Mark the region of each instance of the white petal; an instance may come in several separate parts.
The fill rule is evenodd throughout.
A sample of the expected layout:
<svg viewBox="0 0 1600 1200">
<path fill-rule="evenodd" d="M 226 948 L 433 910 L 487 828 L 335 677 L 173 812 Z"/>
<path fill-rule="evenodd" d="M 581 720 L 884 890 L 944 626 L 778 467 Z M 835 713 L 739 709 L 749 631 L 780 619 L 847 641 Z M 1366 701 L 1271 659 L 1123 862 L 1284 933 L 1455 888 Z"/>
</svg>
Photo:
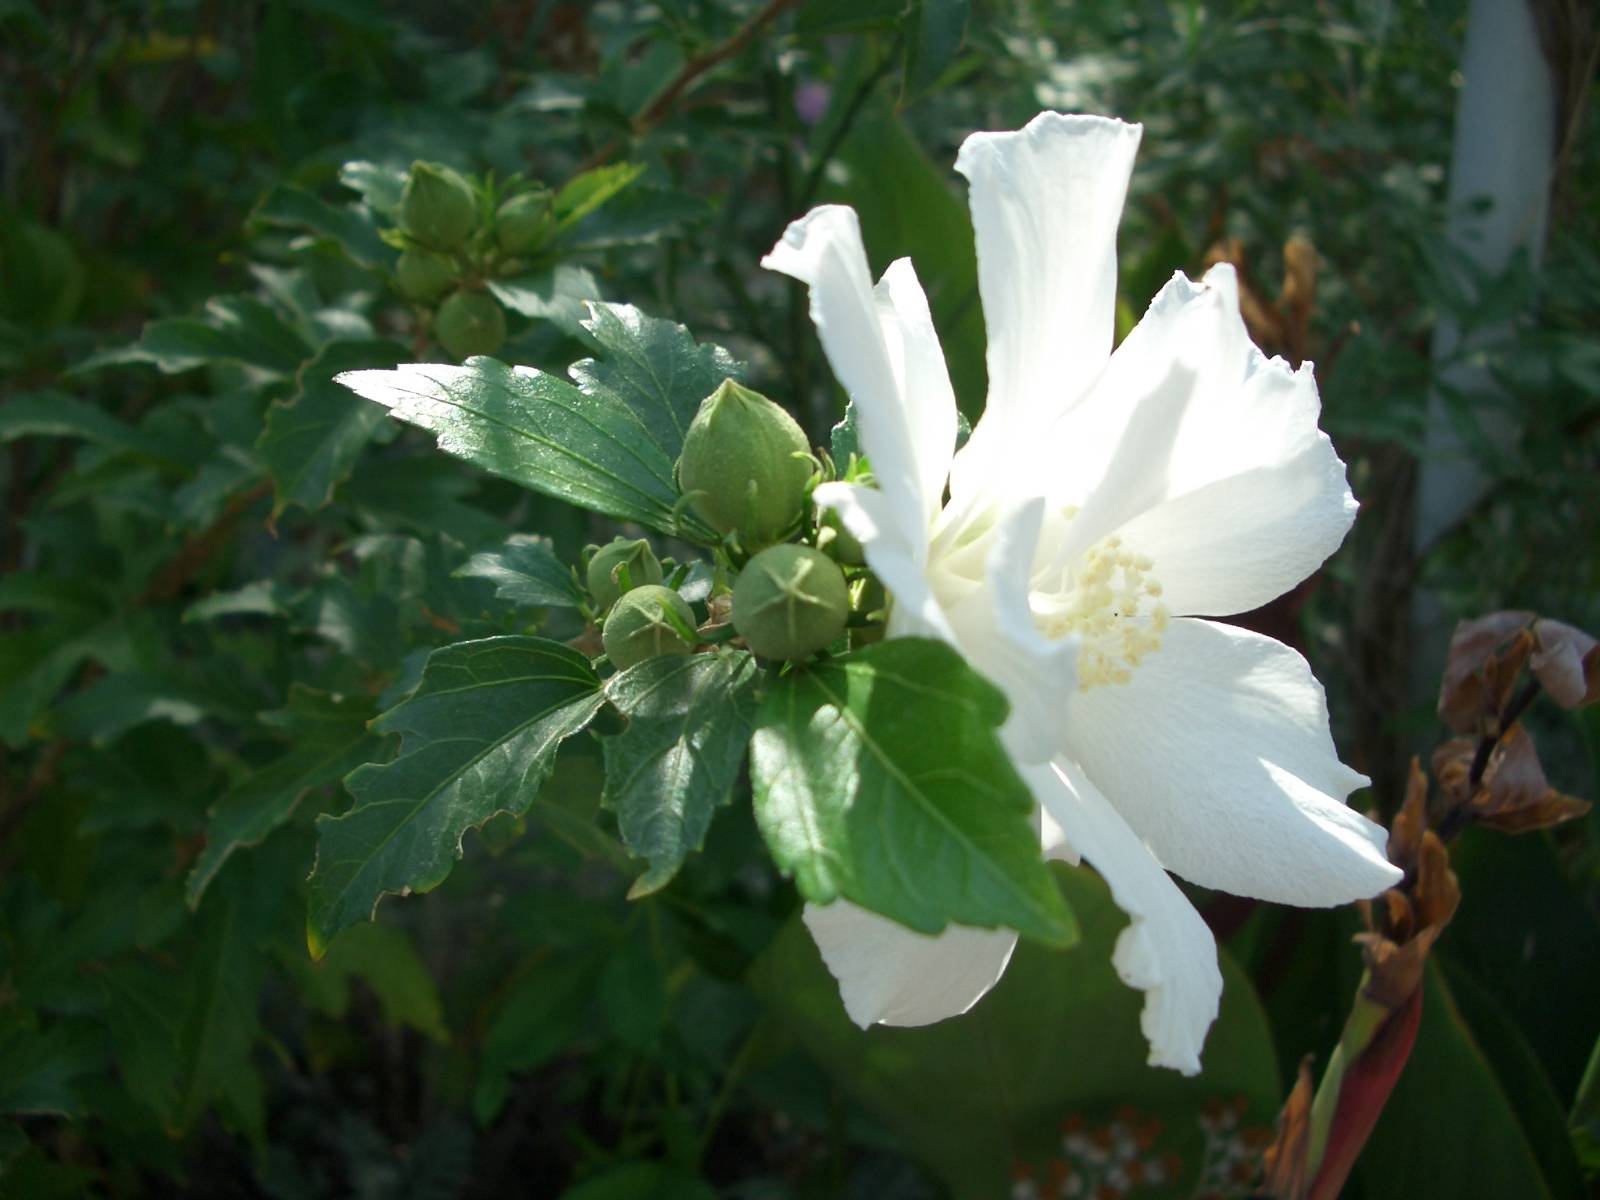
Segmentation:
<svg viewBox="0 0 1600 1200">
<path fill-rule="evenodd" d="M 1161 648 L 1138 665 L 1128 683 L 1097 686 L 1077 695 L 1067 733 L 1067 750 L 1167 868 L 1196 883 L 1244 896 L 1308 906 L 1335 905 L 1375 895 L 1401 877 L 1385 856 L 1386 832 L 1344 804 L 1345 796 L 1368 781 L 1339 761 L 1330 735 L 1325 695 L 1303 658 L 1287 646 L 1256 633 L 1196 619 L 1175 619 L 1168 627 Z"/>
<path fill-rule="evenodd" d="M 989 396 L 983 420 L 963 453 L 957 476 L 989 476 L 991 460 L 1044 424 L 1089 384 L 1103 367 L 1112 345 L 1116 286 L 1116 235 L 1142 127 L 1114 120 L 1046 112 L 1016 132 L 973 134 L 963 143 L 955 169 L 968 178 L 978 260 L 979 284 L 988 336 Z"/>
<path fill-rule="evenodd" d="M 1313 572 L 1341 542 L 1357 510 L 1341 462 L 1317 424 L 1321 406 L 1309 364 L 1294 372 L 1280 359 L 1269 360 L 1251 344 L 1239 313 L 1233 269 L 1224 263 L 1197 285 L 1179 274 L 1164 288 L 1083 401 L 1064 415 L 1041 444 L 1043 464 L 1029 473 L 1052 471 L 1058 483 L 1051 502 L 1081 506 L 1070 540 L 1058 553 L 1068 560 L 1099 538 L 1116 531 L 1130 548 L 1153 559 L 1170 610 L 1187 614 L 1224 615 L 1265 604 Z"/>
<path fill-rule="evenodd" d="M 895 376 L 904 427 L 911 444 L 917 487 L 924 517 L 923 529 L 930 527 L 941 506 L 957 432 L 957 408 L 943 353 L 932 320 L 928 302 L 909 258 L 893 261 L 874 289 L 880 326 Z M 869 459 L 873 457 L 870 445 L 864 440 Z M 864 425 L 862 438 L 869 436 Z"/>
<path fill-rule="evenodd" d="M 1117 903 L 1132 918 L 1116 944 L 1112 962 L 1125 983 L 1146 993 L 1140 1024 L 1150 1044 L 1149 1065 L 1169 1067 L 1190 1075 L 1200 1072 L 1200 1053 L 1207 1032 L 1218 1011 L 1222 986 L 1213 935 L 1184 895 L 1123 819 L 1077 765 L 1062 757 L 1051 764 L 1026 768 L 1023 772 L 1038 799 L 1083 857 L 1105 878 Z"/>
<path fill-rule="evenodd" d="M 966 1012 L 999 980 L 1009 961 L 1018 936 L 1008 929 L 987 930 L 953 924 L 938 936 L 923 935 L 842 899 L 823 906 L 807 903 L 802 916 L 828 968 L 838 982 L 847 1014 L 862 1029 L 876 1023 L 898 1026 L 926 1025 Z"/>
<path fill-rule="evenodd" d="M 1047 639 L 1036 628 L 1028 603 L 1029 586 L 1043 515 L 1043 501 L 1034 499 L 1001 520 L 992 535 L 987 564 L 987 587 L 946 608 L 960 647 L 974 667 L 1004 691 L 1011 709 L 1002 733 L 1008 751 L 1017 762 L 1041 762 L 1050 759 L 1060 748 L 1068 703 L 1077 691 L 1077 638 Z"/>
<path fill-rule="evenodd" d="M 820 509 L 836 511 L 846 529 L 860 541 L 868 564 L 894 599 L 889 629 L 890 636 L 928 636 L 959 644 L 924 573 L 926 543 L 920 535 L 904 530 L 900 512 L 882 490 L 841 482 L 819 484 L 812 496 Z"/>
<path fill-rule="evenodd" d="M 791 224 L 761 265 L 800 280 L 810 287 L 810 313 L 833 371 L 857 407 L 862 444 L 880 483 L 909 535 L 913 527 L 924 534 L 939 509 L 956 433 L 956 409 L 948 375 L 922 290 L 908 259 L 894 263 L 874 291 L 855 212 L 843 206 L 822 206 Z"/>
</svg>

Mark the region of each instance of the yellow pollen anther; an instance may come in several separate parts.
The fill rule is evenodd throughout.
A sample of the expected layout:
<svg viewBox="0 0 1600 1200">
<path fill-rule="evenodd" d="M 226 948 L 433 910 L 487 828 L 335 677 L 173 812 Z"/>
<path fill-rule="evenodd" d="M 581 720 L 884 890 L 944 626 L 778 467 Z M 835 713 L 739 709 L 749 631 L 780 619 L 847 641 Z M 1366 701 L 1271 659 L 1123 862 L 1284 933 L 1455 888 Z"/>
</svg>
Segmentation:
<svg viewBox="0 0 1600 1200">
<path fill-rule="evenodd" d="M 1035 595 L 1035 606 L 1043 632 L 1052 639 L 1076 634 L 1082 642 L 1078 660 L 1079 688 L 1083 692 L 1096 685 L 1128 683 L 1139 663 L 1159 649 L 1170 618 L 1166 606 L 1159 602 L 1163 587 L 1149 575 L 1154 565 L 1151 558 L 1124 550 L 1120 537 L 1110 536 L 1089 549 L 1078 562 L 1071 587 L 1052 594 Z"/>
</svg>

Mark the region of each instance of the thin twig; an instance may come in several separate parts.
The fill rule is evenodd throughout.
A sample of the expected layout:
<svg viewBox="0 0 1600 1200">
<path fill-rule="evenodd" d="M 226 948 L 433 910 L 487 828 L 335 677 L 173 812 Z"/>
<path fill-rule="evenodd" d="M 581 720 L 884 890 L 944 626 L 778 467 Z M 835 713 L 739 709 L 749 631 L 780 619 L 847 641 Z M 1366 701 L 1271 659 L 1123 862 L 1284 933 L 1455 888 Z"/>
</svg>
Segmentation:
<svg viewBox="0 0 1600 1200">
<path fill-rule="evenodd" d="M 697 78 L 721 63 L 735 56 L 767 25 L 796 0 L 769 0 L 769 2 L 724 42 L 690 59 L 664 91 L 632 123 L 632 131 L 636 136 L 646 132 L 665 119 L 680 97 Z"/>
<path fill-rule="evenodd" d="M 233 497 L 218 517 L 205 529 L 189 538 L 179 550 L 156 574 L 142 592 L 131 602 L 136 606 L 168 600 L 178 595 L 193 576 L 231 536 L 235 526 L 253 504 L 272 491 L 272 481 L 263 479 L 255 485 Z"/>
<path fill-rule="evenodd" d="M 629 132 L 636 137 L 651 130 L 668 116 L 681 97 L 699 77 L 741 52 L 758 33 L 797 0 L 771 0 L 723 42 L 689 59 L 669 84 L 645 110 L 632 119 Z M 589 170 L 609 160 L 619 147 L 620 139 L 612 138 L 604 144 L 582 164 L 581 170 Z"/>
</svg>

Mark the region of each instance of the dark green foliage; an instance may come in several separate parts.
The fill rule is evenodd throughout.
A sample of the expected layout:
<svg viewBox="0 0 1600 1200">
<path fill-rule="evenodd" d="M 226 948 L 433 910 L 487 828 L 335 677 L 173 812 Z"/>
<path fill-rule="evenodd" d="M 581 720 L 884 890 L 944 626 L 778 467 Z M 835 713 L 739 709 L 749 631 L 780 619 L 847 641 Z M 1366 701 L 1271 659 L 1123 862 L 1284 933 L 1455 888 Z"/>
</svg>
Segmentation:
<svg viewBox="0 0 1600 1200">
<path fill-rule="evenodd" d="M 1315 660 L 1352 761 L 1383 781 L 1403 766 L 1438 668 L 1393 635 L 1394 581 L 1426 580 L 1448 620 L 1512 603 L 1596 628 L 1600 366 L 1595 114 L 1564 106 L 1551 235 L 1540 269 L 1521 258 L 1490 280 L 1449 250 L 1443 199 L 1465 5 L 970 4 L 962 0 L 807 0 L 748 30 L 768 6 L 742 0 L 394 6 L 338 0 L 176 4 L 0 4 L 0 457 L 8 517 L 0 555 L 0 1196 L 336 1198 L 1003 1195 L 1017 1159 L 1045 1181 L 1068 1115 L 1109 1124 L 1123 1102 L 1156 1119 L 1192 1179 L 1203 1100 L 1243 1101 L 1250 1127 L 1267 1125 L 1300 1057 L 1332 1046 L 1359 974 L 1354 914 L 1256 910 L 1229 942 L 1222 1010 L 1196 1081 L 1145 1068 L 1136 993 L 1118 982 L 1108 955 L 1126 920 L 1091 873 L 1038 864 L 1028 802 L 995 740 L 1000 698 L 943 646 L 898 640 L 796 669 L 755 662 L 716 605 L 743 563 L 684 502 L 672 472 L 701 401 L 730 378 L 772 395 L 843 471 L 861 447 L 795 287 L 756 265 L 790 220 L 822 201 L 855 206 L 875 270 L 912 256 L 967 417 L 983 409 L 986 342 L 970 225 L 953 155 L 968 131 L 1018 126 L 1047 104 L 1144 120 L 1147 129 L 1121 237 L 1119 323 L 1125 330 L 1167 276 L 1237 239 L 1251 287 L 1273 309 L 1285 239 L 1309 237 L 1321 264 L 1308 327 L 1266 350 L 1316 360 L 1326 419 L 1365 507 L 1353 541 L 1282 628 Z M 1520 841 L 1467 835 L 1455 853 L 1466 900 L 1435 952 L 1416 1051 L 1348 1195 L 1574 1196 L 1600 1172 L 1599 818 Z M 967 1018 L 923 1030 L 854 1029 L 794 910 L 839 894 L 922 927 L 1005 922 L 1070 951 L 1023 942 L 1003 984 Z M 1517 433 L 1501 437 L 1480 400 L 1446 396 L 1463 443 L 1493 486 L 1438 546 L 1407 546 L 1408 497 L 1437 373 L 1429 342 L 1441 314 L 1470 327 L 1516 317 L 1483 357 Z M 698 650 L 613 672 L 601 661 L 579 548 L 648 532 Z M 428 280 L 401 262 L 407 172 L 420 159 L 470 182 Z M 1600 793 L 1600 716 L 1532 710 L 1551 781 L 1580 796 Z M 445 337 L 435 311 L 457 287 L 495 312 L 495 360 L 431 366 L 487 347 Z M 970 872 L 894 870 L 907 847 Z"/>
</svg>

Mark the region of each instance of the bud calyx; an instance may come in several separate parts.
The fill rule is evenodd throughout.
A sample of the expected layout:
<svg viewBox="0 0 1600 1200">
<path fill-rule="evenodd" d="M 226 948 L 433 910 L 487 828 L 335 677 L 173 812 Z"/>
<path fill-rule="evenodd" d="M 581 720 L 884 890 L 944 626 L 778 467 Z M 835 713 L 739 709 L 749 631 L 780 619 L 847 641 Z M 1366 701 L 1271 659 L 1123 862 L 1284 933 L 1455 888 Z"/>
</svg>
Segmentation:
<svg viewBox="0 0 1600 1200">
<path fill-rule="evenodd" d="M 478 223 L 478 202 L 473 187 L 462 175 L 450 168 L 439 164 L 418 161 L 413 164 L 402 193 L 399 224 L 406 234 L 427 246 L 442 250 L 458 249 Z"/>
<path fill-rule="evenodd" d="M 679 629 L 694 629 L 693 614 L 687 603 L 672 589 L 656 584 L 648 584 L 633 589 L 619 598 L 606 619 L 602 631 L 602 643 L 608 657 L 620 671 L 647 659 L 664 655 L 688 655 L 694 648 Z"/>
<path fill-rule="evenodd" d="M 631 540 L 620 537 L 596 550 L 588 565 L 585 579 L 598 610 L 608 609 L 627 591 L 646 585 L 655 585 L 663 583 L 663 569 L 646 539 Z"/>
<path fill-rule="evenodd" d="M 736 534 L 745 549 L 755 549 L 779 540 L 799 516 L 813 468 L 806 437 L 796 422 L 778 404 L 730 379 L 703 401 L 687 431 L 677 467 L 678 486 L 695 512 L 721 534 Z"/>
<path fill-rule="evenodd" d="M 800 660 L 825 648 L 845 630 L 849 609 L 848 587 L 840 568 L 822 552 L 803 545 L 783 544 L 759 552 L 746 565 L 734 582 L 732 619 L 736 631 L 742 636 L 753 653 L 766 658 Z"/>
<path fill-rule="evenodd" d="M 457 292 L 442 303 L 435 316 L 434 331 L 442 347 L 456 359 L 465 359 L 474 355 L 492 354 L 502 346 L 506 332 L 504 312 L 493 298 L 482 292 Z"/>
</svg>

